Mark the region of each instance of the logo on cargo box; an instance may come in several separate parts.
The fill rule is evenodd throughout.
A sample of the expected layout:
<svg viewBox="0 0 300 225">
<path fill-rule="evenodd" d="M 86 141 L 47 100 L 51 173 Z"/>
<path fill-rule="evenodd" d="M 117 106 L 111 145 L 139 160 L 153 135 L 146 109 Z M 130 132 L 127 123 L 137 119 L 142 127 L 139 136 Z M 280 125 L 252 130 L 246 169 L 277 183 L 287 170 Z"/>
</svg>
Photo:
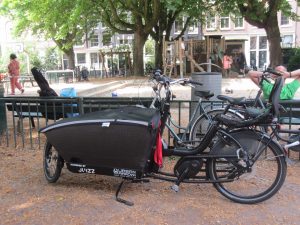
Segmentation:
<svg viewBox="0 0 300 225">
<path fill-rule="evenodd" d="M 132 170 L 124 169 L 120 169 L 114 168 L 113 170 L 114 176 L 123 177 L 137 178 L 136 177 L 136 171 Z"/>
</svg>

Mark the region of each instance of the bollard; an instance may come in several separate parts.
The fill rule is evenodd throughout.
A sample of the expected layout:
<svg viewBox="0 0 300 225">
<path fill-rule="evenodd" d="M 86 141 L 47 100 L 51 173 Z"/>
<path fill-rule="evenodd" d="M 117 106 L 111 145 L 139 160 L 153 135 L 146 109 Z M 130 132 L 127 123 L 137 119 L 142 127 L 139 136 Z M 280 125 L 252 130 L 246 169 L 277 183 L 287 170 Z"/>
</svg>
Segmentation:
<svg viewBox="0 0 300 225">
<path fill-rule="evenodd" d="M 5 96 L 4 95 L 5 91 L 3 83 L 0 82 L 0 98 L 1 98 L 3 99 L 1 99 L 0 100 L 0 134 L 4 133 L 7 127 L 6 114 L 5 102 L 3 98 Z"/>
</svg>

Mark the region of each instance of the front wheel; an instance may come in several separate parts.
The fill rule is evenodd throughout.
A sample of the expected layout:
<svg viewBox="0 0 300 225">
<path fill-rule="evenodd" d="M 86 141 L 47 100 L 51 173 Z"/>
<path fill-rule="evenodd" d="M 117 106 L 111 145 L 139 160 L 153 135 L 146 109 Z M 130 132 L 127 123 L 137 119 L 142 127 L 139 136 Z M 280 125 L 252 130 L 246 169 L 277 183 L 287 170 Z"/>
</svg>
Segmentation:
<svg viewBox="0 0 300 225">
<path fill-rule="evenodd" d="M 59 155 L 57 150 L 48 142 L 45 145 L 43 161 L 43 165 L 45 177 L 48 182 L 50 183 L 54 183 L 59 179 L 64 162 L 64 161 L 60 155 Z"/>
<path fill-rule="evenodd" d="M 209 166 L 209 175 L 212 180 L 229 179 L 234 179 L 230 182 L 218 183 L 214 183 L 214 187 L 223 195 L 229 199 L 235 202 L 247 204 L 252 204 L 264 201 L 272 197 L 280 189 L 284 182 L 287 168 L 284 154 L 280 146 L 279 146 L 268 137 L 247 131 L 245 132 L 238 132 L 232 135 L 244 148 L 250 160 L 253 164 L 250 171 L 247 171 L 239 166 L 239 160 L 221 158 L 212 160 Z M 216 143 L 215 149 L 218 149 L 219 154 L 222 154 L 222 143 Z"/>
</svg>

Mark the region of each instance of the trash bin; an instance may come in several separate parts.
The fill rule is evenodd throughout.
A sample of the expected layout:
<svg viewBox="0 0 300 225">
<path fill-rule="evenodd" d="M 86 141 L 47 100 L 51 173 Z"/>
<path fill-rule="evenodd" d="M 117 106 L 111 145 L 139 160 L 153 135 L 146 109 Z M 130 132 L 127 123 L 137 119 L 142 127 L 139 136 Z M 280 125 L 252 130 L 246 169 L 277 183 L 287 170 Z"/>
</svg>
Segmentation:
<svg viewBox="0 0 300 225">
<path fill-rule="evenodd" d="M 217 100 L 216 96 L 221 94 L 222 78 L 222 74 L 217 72 L 196 72 L 192 73 L 192 80 L 195 81 L 203 83 L 203 85 L 202 86 L 198 85 L 191 89 L 191 100 L 194 101 L 198 101 L 199 99 L 200 98 L 193 93 L 196 91 L 209 91 L 215 94 L 214 95 L 211 99 L 212 100 Z M 191 103 L 191 112 L 193 112 L 196 106 L 197 105 L 193 103 L 192 105 Z"/>
<path fill-rule="evenodd" d="M 72 98 L 77 97 L 77 93 L 74 87 L 68 87 L 70 88 L 65 88 L 60 91 L 60 96 L 63 97 L 70 97 Z M 75 117 L 79 116 L 79 113 L 66 113 L 68 119 L 69 118 Z M 67 107 L 70 106 L 77 106 L 77 104 L 65 104 L 63 105 Z"/>
<path fill-rule="evenodd" d="M 3 99 L 2 101 L 0 98 L 0 132 L 1 135 L 4 131 L 5 133 L 6 127 L 7 129 L 6 113 L 5 103 Z M 0 83 L 0 97 L 1 98 L 5 97 L 4 96 L 5 91 L 3 83 Z"/>
</svg>

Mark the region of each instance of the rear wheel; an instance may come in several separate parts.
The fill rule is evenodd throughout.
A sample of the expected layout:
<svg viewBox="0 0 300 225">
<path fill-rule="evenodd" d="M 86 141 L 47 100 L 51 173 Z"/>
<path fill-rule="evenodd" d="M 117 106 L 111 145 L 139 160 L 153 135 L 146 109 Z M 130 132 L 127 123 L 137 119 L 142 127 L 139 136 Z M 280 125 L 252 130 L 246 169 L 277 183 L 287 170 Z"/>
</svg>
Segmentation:
<svg viewBox="0 0 300 225">
<path fill-rule="evenodd" d="M 43 163 L 44 173 L 47 181 L 50 183 L 54 183 L 55 182 L 59 179 L 64 162 L 61 156 L 59 155 L 57 150 L 48 142 L 45 145 Z"/>
<path fill-rule="evenodd" d="M 240 162 L 244 160 L 219 158 L 212 160 L 209 166 L 209 175 L 212 180 L 227 179 L 233 179 L 233 182 L 214 183 L 215 188 L 224 196 L 235 202 L 247 204 L 252 204 L 261 202 L 270 198 L 280 189 L 284 182 L 286 175 L 286 171 L 287 169 L 284 154 L 280 147 L 277 144 L 267 137 L 259 138 L 259 135 L 254 135 L 249 132 L 233 134 L 234 138 L 243 146 L 250 160 L 253 164 L 250 171 L 245 170 L 245 163 Z M 216 144 L 215 149 L 220 149 L 218 154 L 222 154 L 222 145 L 220 142 Z"/>
<path fill-rule="evenodd" d="M 207 132 L 210 124 L 212 120 L 212 118 L 219 114 L 223 114 L 224 113 L 224 109 L 215 109 L 210 111 L 209 111 L 199 116 L 196 120 L 191 129 L 189 140 L 192 142 L 194 147 L 198 146 L 200 143 L 202 139 Z M 225 114 L 231 117 L 236 118 L 242 119 L 242 116 L 239 114 L 237 114 L 233 111 L 229 111 Z"/>
</svg>

